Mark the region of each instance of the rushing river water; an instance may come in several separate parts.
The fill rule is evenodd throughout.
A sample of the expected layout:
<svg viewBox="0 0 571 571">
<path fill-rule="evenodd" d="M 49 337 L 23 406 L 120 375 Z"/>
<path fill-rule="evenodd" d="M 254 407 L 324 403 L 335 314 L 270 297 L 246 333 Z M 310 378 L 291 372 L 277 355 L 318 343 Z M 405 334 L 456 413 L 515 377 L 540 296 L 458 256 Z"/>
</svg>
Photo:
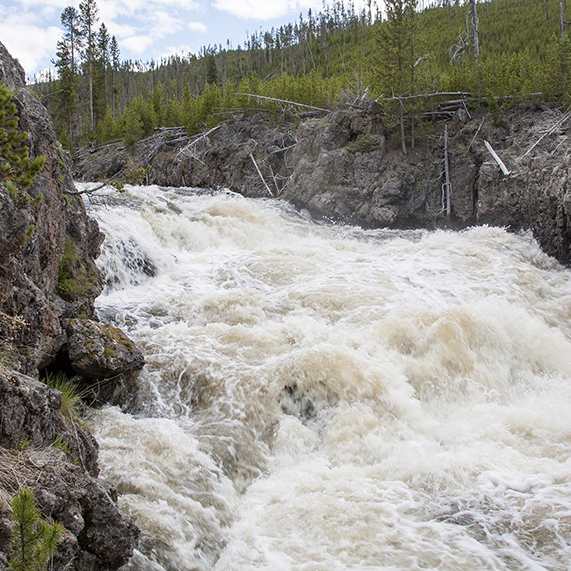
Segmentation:
<svg viewBox="0 0 571 571">
<path fill-rule="evenodd" d="M 543 254 L 530 238 L 483 226 L 462 232 L 389 231 L 320 224 L 278 202 L 153 187 L 130 188 L 124 193 L 97 193 L 87 205 L 107 236 L 99 263 L 109 285 L 96 304 L 101 319 L 122 327 L 142 348 L 148 362 L 125 407 L 104 407 L 89 419 L 100 446 L 102 474 L 119 488 L 121 505 L 143 529 L 139 550 L 127 569 L 150 571 L 296 571 L 425 570 L 452 571 L 531 570 L 568 571 L 571 567 L 571 273 Z"/>
</svg>

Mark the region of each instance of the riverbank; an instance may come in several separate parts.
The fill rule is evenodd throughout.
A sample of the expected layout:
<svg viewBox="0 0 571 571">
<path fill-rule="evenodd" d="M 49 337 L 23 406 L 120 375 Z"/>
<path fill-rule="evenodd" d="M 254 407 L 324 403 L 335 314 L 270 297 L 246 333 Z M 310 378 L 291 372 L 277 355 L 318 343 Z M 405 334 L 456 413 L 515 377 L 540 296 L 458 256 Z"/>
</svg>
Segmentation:
<svg viewBox="0 0 571 571">
<path fill-rule="evenodd" d="M 229 189 L 248 197 L 277 197 L 309 211 L 315 216 L 370 228 L 463 228 L 475 225 L 503 226 L 512 231 L 531 230 L 544 251 L 566 265 L 571 262 L 571 181 L 569 135 L 570 126 L 563 111 L 550 105 L 518 106 L 505 110 L 501 117 L 482 109 L 460 110 L 447 118 L 433 121 L 417 128 L 416 147 L 403 156 L 394 128 L 388 128 L 377 104 L 370 102 L 359 108 L 340 109 L 321 117 L 307 119 L 298 124 L 276 126 L 259 114 L 253 117 L 238 117 L 203 135 L 188 138 L 179 129 L 165 129 L 138 143 L 128 152 L 121 141 L 96 149 L 83 149 L 74 156 L 74 178 L 86 181 L 102 181 L 113 177 L 135 183 Z M 445 128 L 448 135 L 447 143 L 450 187 L 450 209 L 443 188 L 445 181 Z M 510 173 L 505 175 L 487 146 L 486 140 Z"/>
</svg>

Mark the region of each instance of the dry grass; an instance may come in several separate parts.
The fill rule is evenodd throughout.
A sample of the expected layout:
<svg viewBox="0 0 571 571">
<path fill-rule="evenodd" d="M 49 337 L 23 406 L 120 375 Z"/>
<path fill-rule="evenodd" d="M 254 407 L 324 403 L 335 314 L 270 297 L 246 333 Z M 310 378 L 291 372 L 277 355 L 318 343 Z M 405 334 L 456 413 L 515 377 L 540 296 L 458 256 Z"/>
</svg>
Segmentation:
<svg viewBox="0 0 571 571">
<path fill-rule="evenodd" d="M 49 447 L 41 450 L 29 449 L 24 450 L 6 449 L 0 447 L 0 505 L 2 510 L 7 509 L 13 498 L 22 487 L 34 488 L 41 476 L 43 471 L 48 464 L 57 471 L 65 472 L 69 466 L 64 454 Z"/>
</svg>

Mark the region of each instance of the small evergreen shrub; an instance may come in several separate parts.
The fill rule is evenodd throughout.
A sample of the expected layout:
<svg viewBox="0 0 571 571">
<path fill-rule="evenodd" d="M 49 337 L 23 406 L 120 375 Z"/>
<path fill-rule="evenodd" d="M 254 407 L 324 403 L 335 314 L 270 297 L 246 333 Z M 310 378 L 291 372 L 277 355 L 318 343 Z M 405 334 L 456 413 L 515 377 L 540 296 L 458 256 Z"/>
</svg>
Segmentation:
<svg viewBox="0 0 571 571">
<path fill-rule="evenodd" d="M 39 156 L 32 161 L 29 160 L 27 133 L 18 131 L 19 119 L 15 105 L 12 101 L 12 95 L 6 86 L 0 83 L 0 181 L 4 184 L 11 182 L 21 188 L 26 188 L 31 185 L 35 177 L 43 167 L 45 163 L 45 156 Z"/>
<path fill-rule="evenodd" d="M 9 567 L 10 571 L 46 571 L 48 560 L 54 553 L 61 540 L 64 529 L 59 523 L 50 523 L 41 519 L 40 514 L 35 505 L 35 496 L 33 490 L 29 488 L 22 488 L 13 499 L 10 505 L 11 511 L 11 517 L 14 524 L 11 543 L 13 552 L 10 558 Z"/>
</svg>

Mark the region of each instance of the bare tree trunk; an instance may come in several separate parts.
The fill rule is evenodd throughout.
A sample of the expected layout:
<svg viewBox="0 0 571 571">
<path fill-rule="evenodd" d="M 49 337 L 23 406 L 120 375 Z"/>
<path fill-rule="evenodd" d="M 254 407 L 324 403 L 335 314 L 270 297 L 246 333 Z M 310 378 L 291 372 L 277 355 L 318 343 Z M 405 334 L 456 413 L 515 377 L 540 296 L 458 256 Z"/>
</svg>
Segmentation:
<svg viewBox="0 0 571 571">
<path fill-rule="evenodd" d="M 448 220 L 451 216 L 451 186 L 449 172 L 448 142 L 447 124 L 446 126 L 445 124 L 444 143 L 445 172 L 446 208 L 446 214 Z"/>
<path fill-rule="evenodd" d="M 479 24 L 476 9 L 476 0 L 471 0 L 472 18 L 473 34 L 474 56 L 474 60 L 477 64 L 479 56 Z"/>
<path fill-rule="evenodd" d="M 401 144 L 402 151 L 405 156 L 407 152 L 405 137 L 404 118 L 404 108 L 403 103 L 401 99 L 399 99 L 399 108 L 400 112 L 399 114 L 400 122 Z"/>
<path fill-rule="evenodd" d="M 95 128 L 94 108 L 93 95 L 93 83 L 92 64 L 90 60 L 89 65 L 89 87 L 90 109 L 90 125 L 92 130 L 96 129 Z"/>
<path fill-rule="evenodd" d="M 564 37 L 564 28 L 563 7 L 563 0 L 559 0 L 560 12 L 560 38 L 563 43 Z"/>
</svg>

